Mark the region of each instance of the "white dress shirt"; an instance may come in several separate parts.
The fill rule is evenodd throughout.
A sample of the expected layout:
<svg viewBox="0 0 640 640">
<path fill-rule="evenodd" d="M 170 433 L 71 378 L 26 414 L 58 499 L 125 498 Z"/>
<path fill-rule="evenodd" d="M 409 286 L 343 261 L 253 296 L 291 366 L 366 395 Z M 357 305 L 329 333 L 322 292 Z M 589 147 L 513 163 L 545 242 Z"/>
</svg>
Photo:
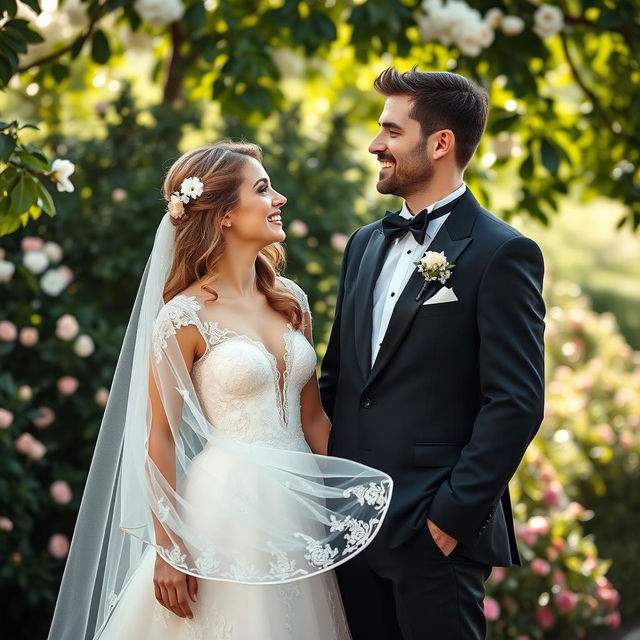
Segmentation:
<svg viewBox="0 0 640 640">
<path fill-rule="evenodd" d="M 395 239 L 389 249 L 375 286 L 373 297 L 372 324 L 371 367 L 375 361 L 389 324 L 397 300 L 407 283 L 413 271 L 417 268 L 413 263 L 421 259 L 435 236 L 448 217 L 448 213 L 429 222 L 423 244 L 419 244 L 409 231 L 402 237 Z M 427 207 L 428 213 L 462 195 L 466 189 L 466 185 L 462 184 L 459 188 L 444 198 L 432 204 Z M 410 220 L 413 216 L 410 212 L 405 201 L 399 215 Z"/>
</svg>

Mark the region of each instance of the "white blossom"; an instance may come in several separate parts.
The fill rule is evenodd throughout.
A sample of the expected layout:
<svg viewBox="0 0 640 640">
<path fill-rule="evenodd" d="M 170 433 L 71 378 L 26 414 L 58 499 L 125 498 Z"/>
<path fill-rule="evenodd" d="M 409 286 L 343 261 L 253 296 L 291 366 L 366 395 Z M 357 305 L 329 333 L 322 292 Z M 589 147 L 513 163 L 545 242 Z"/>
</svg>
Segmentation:
<svg viewBox="0 0 640 640">
<path fill-rule="evenodd" d="M 525 26 L 525 22 L 521 17 L 517 16 L 507 15 L 502 18 L 500 25 L 500 27 L 505 34 L 509 36 L 519 35 L 524 30 Z"/>
<path fill-rule="evenodd" d="M 95 346 L 93 341 L 91 337 L 85 334 L 81 334 L 76 340 L 74 344 L 73 348 L 76 354 L 81 357 L 87 357 L 91 355 L 95 350 Z"/>
<path fill-rule="evenodd" d="M 485 20 L 493 29 L 497 29 L 500 25 L 503 14 L 502 10 L 496 7 L 493 7 L 486 12 L 485 16 Z"/>
<path fill-rule="evenodd" d="M 64 159 L 55 159 L 51 166 L 52 168 L 48 175 L 56 184 L 59 192 L 74 192 L 74 186 L 68 177 L 75 171 L 75 165 L 71 161 Z"/>
<path fill-rule="evenodd" d="M 49 269 L 43 276 L 40 281 L 41 288 L 47 295 L 54 296 L 58 296 L 65 288 L 68 283 L 67 277 L 63 271 L 59 269 Z"/>
<path fill-rule="evenodd" d="M 550 5 L 541 5 L 536 11 L 534 15 L 534 27 L 533 31 L 542 39 L 553 37 L 562 31 L 564 27 L 564 17 L 562 11 L 557 7 Z"/>
<path fill-rule="evenodd" d="M 422 15 L 417 18 L 420 35 L 423 40 L 435 40 L 446 46 L 453 45 L 457 46 L 464 55 L 475 57 L 494 42 L 494 27 L 498 24 L 502 14 L 500 10 L 495 8 L 488 11 L 484 21 L 480 12 L 472 8 L 465 2 L 461 0 L 450 0 L 445 4 L 438 0 L 426 0 L 422 4 L 422 8 L 426 15 Z"/>
<path fill-rule="evenodd" d="M 11 279 L 15 271 L 15 266 L 12 262 L 5 260 L 0 260 L 0 282 L 4 283 L 8 283 Z"/>
<path fill-rule="evenodd" d="M 49 265 L 49 258 L 44 251 L 31 251 L 23 255 L 23 263 L 29 271 L 35 274 L 41 274 Z"/>
<path fill-rule="evenodd" d="M 279 48 L 272 51 L 271 55 L 272 59 L 280 74 L 284 78 L 300 77 L 303 75 L 305 67 L 305 62 L 304 58 L 291 49 L 285 48 Z"/>
<path fill-rule="evenodd" d="M 180 0 L 135 0 L 134 4 L 134 8 L 143 21 L 156 28 L 161 28 L 181 19 L 184 12 L 184 8 Z"/>
<path fill-rule="evenodd" d="M 194 176 L 195 177 L 189 177 L 182 181 L 180 188 L 181 193 L 183 194 L 183 202 L 184 202 L 188 202 L 188 199 L 185 201 L 184 197 L 194 199 L 198 198 L 203 192 L 203 184 L 199 178 Z"/>
<path fill-rule="evenodd" d="M 62 250 L 59 244 L 51 241 L 44 244 L 44 250 L 51 262 L 55 263 L 60 262 L 63 256 Z"/>
</svg>

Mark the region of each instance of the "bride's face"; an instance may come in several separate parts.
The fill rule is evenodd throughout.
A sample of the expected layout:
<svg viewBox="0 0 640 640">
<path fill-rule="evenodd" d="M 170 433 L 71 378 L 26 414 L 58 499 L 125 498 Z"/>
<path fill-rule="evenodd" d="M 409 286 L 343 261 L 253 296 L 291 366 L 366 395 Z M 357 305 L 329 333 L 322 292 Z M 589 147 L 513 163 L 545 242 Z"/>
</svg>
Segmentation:
<svg viewBox="0 0 640 640">
<path fill-rule="evenodd" d="M 223 225 L 231 224 L 223 230 L 228 234 L 233 234 L 236 238 L 249 242 L 257 243 L 263 246 L 283 241 L 286 236 L 281 218 L 281 208 L 287 202 L 287 198 L 275 190 L 271 185 L 269 177 L 261 163 L 250 157 L 243 167 L 243 180 L 239 190 L 239 202 L 236 208 L 223 219 Z"/>
</svg>

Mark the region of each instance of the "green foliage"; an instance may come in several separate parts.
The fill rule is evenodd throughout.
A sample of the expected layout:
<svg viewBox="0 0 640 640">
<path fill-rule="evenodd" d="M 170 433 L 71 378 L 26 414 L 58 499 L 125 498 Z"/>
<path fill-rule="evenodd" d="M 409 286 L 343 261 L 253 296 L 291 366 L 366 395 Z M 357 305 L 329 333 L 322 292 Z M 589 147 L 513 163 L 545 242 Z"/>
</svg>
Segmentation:
<svg viewBox="0 0 640 640">
<path fill-rule="evenodd" d="M 518 198 L 504 213 L 509 216 L 519 212 L 546 222 L 554 218 L 560 199 L 572 185 L 580 185 L 585 199 L 601 194 L 625 205 L 622 222 L 635 229 L 640 225 L 640 121 L 636 104 L 640 102 L 640 6 L 637 0 L 612 3 L 558 1 L 550 5 L 561 13 L 562 27 L 551 35 L 539 34 L 535 26 L 540 3 L 521 0 L 499 2 L 483 0 L 469 4 L 485 18 L 491 8 L 523 20 L 523 32 L 513 36 L 494 22 L 487 43 L 474 52 L 444 34 L 444 27 L 425 36 L 426 11 L 399 0 L 376 0 L 311 4 L 297 0 L 258 2 L 251 0 L 225 0 L 207 5 L 198 0 L 185 1 L 183 16 L 172 23 L 170 15 L 153 19 L 137 13 L 131 0 L 107 2 L 87 0 L 75 14 L 80 28 L 73 38 L 44 49 L 31 23 L 16 17 L 13 0 L 5 8 L 7 19 L 0 29 L 0 86 L 17 74 L 24 84 L 35 82 L 42 88 L 34 102 L 39 113 L 51 115 L 47 93 L 87 91 L 92 64 L 120 69 L 128 47 L 127 38 L 148 36 L 151 76 L 137 80 L 161 86 L 163 103 L 199 102 L 211 96 L 224 113 L 253 124 L 292 105 L 282 83 L 295 75 L 314 86 L 298 97 L 324 97 L 341 113 L 351 112 L 348 124 L 360 126 L 363 113 L 371 120 L 379 109 L 379 100 L 363 80 L 394 60 L 403 70 L 416 62 L 422 69 L 459 71 L 490 89 L 492 110 L 488 130 L 494 149 L 485 142 L 480 151 L 483 186 L 507 175 Z M 304 56 L 301 72 L 293 72 L 277 62 L 283 50 Z M 39 12 L 36 0 L 28 4 Z M 34 45 L 42 49 L 32 56 Z"/>
</svg>

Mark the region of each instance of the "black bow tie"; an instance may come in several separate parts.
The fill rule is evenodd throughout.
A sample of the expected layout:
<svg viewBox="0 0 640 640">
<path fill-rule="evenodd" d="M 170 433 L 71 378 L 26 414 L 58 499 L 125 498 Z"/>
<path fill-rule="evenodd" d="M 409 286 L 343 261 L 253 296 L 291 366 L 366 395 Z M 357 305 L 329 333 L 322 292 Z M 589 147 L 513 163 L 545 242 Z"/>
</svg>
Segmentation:
<svg viewBox="0 0 640 640">
<path fill-rule="evenodd" d="M 410 219 L 403 218 L 399 213 L 388 212 L 382 221 L 382 228 L 385 238 L 388 240 L 403 237 L 409 230 L 420 245 L 424 244 L 426 232 L 429 222 L 451 212 L 462 197 L 461 196 L 446 204 L 436 208 L 428 214 L 426 208 Z"/>
</svg>

